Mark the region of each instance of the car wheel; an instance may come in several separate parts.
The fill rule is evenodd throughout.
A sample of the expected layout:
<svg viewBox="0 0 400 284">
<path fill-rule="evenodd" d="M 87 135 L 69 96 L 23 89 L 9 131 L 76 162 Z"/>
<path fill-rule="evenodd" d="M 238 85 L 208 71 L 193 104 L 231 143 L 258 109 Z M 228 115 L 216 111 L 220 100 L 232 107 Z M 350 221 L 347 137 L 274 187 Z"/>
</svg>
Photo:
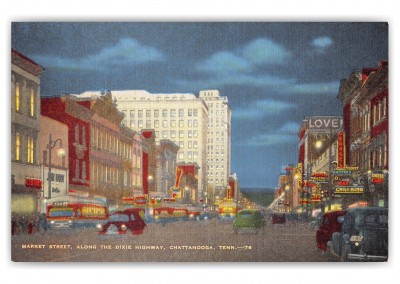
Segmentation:
<svg viewBox="0 0 400 284">
<path fill-rule="evenodd" d="M 350 252 L 350 246 L 347 244 L 343 244 L 341 249 L 340 260 L 342 262 L 347 262 L 348 260 L 347 256 Z"/>
</svg>

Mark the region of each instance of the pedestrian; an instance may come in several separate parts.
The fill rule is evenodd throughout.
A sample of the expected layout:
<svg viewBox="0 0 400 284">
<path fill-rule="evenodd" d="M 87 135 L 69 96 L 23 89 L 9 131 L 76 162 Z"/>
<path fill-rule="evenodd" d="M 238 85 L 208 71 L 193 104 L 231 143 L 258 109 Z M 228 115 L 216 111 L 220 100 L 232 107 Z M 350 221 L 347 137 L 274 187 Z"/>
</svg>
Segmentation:
<svg viewBox="0 0 400 284">
<path fill-rule="evenodd" d="M 41 213 L 39 216 L 38 224 L 38 228 L 39 232 L 43 233 L 47 231 L 47 220 L 46 215 L 45 213 Z"/>
</svg>

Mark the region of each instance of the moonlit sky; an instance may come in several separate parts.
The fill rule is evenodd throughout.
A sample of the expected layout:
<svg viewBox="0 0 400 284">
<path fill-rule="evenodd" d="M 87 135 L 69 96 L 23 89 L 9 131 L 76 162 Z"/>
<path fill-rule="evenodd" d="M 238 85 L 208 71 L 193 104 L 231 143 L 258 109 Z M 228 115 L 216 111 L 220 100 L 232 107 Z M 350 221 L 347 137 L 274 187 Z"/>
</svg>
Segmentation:
<svg viewBox="0 0 400 284">
<path fill-rule="evenodd" d="M 339 81 L 346 78 L 354 71 L 366 67 L 377 67 L 379 60 L 388 59 L 388 25 L 384 23 L 327 23 L 267 23 L 246 22 L 236 23 L 183 23 L 162 22 L 144 23 L 42 23 L 14 22 L 11 31 L 11 46 L 46 68 L 41 78 L 41 96 L 56 96 L 62 92 L 79 93 L 90 90 L 108 89 L 112 90 L 143 89 L 153 93 L 193 93 L 197 95 L 199 90 L 218 89 L 223 96 L 228 96 L 232 111 L 232 133 L 231 172 L 237 172 L 241 187 L 272 188 L 277 187 L 281 164 L 297 163 L 299 125 L 305 116 L 320 115 L 342 115 L 341 103 L 337 98 Z"/>
</svg>

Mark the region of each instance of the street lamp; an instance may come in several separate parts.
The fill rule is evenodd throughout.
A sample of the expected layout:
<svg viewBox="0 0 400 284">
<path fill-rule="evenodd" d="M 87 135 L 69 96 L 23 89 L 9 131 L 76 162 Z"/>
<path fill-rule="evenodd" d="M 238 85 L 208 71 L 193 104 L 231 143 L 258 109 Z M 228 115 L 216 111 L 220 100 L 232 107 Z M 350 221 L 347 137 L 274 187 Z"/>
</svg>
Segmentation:
<svg viewBox="0 0 400 284">
<path fill-rule="evenodd" d="M 60 149 L 58 153 L 60 155 L 65 155 L 65 151 L 61 151 L 62 149 L 62 141 L 61 139 L 57 139 L 53 141 L 51 133 L 49 135 L 49 142 L 47 146 L 47 148 L 49 152 L 49 156 L 48 175 L 48 194 L 47 199 L 51 199 L 51 174 L 52 156 L 52 149 L 56 147 L 58 141 L 59 143 L 59 147 Z"/>
</svg>

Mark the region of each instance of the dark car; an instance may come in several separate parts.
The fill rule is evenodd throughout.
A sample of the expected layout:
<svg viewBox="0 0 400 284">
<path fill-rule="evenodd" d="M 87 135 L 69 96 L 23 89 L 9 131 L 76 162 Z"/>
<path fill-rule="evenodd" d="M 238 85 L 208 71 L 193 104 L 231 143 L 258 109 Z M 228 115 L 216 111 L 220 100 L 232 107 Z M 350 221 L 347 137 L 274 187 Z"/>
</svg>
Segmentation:
<svg viewBox="0 0 400 284">
<path fill-rule="evenodd" d="M 260 229 L 264 227 L 266 225 L 263 213 L 260 210 L 256 209 L 242 209 L 237 212 L 236 219 L 234 222 L 233 226 L 235 233 L 237 233 L 239 229 Z M 255 232 L 258 233 L 258 230 Z"/>
<path fill-rule="evenodd" d="M 109 219 L 102 224 L 98 224 L 97 227 L 99 230 L 99 235 L 120 234 L 126 234 L 129 229 L 132 235 L 137 235 L 142 234 L 146 226 L 145 221 L 141 218 L 140 213 L 141 211 L 137 209 L 127 209 L 122 211 L 117 211 L 110 215 Z"/>
<path fill-rule="evenodd" d="M 271 217 L 271 220 L 272 224 L 285 224 L 286 222 L 286 217 L 285 213 L 273 213 Z"/>
<path fill-rule="evenodd" d="M 331 211 L 324 214 L 322 218 L 322 221 L 319 228 L 316 233 L 316 237 L 317 247 L 323 251 L 326 251 L 328 241 L 331 241 L 333 233 L 341 231 L 342 227 L 342 224 L 338 222 L 338 217 L 342 216 L 346 213 L 343 209 L 338 211 Z"/>
<path fill-rule="evenodd" d="M 337 220 L 342 223 L 342 231 L 335 233 L 332 239 L 332 249 L 334 254 L 340 257 L 341 261 L 355 260 L 362 261 L 386 261 L 388 257 L 388 208 L 372 207 L 361 207 L 359 208 L 352 208 L 347 210 L 345 215 Z"/>
</svg>

